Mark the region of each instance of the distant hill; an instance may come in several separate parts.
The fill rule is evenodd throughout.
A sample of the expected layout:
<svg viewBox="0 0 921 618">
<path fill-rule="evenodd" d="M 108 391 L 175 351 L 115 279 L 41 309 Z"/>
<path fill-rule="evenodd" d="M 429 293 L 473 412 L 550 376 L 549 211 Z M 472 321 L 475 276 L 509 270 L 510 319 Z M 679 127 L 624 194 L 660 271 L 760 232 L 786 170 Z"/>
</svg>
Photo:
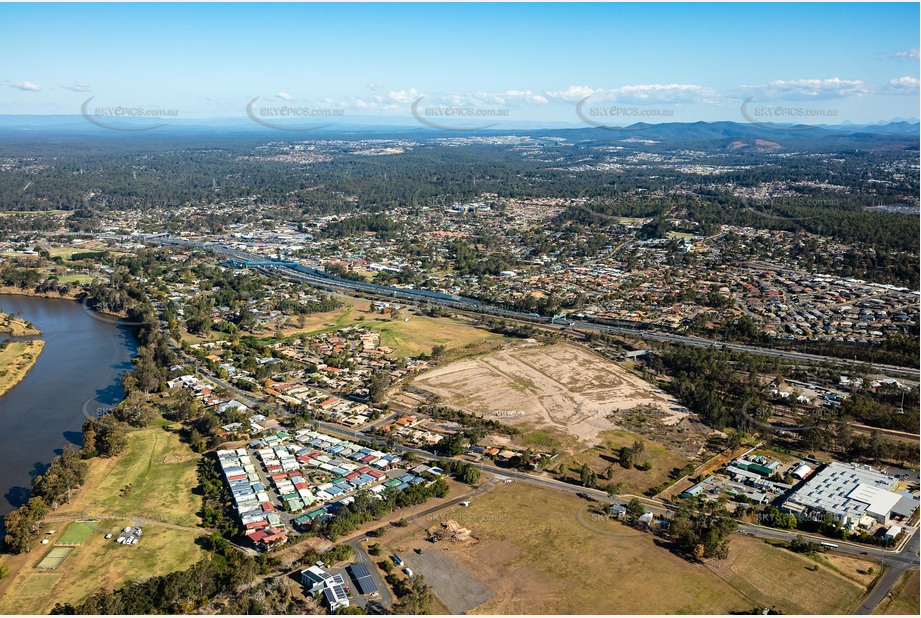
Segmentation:
<svg viewBox="0 0 921 618">
<path fill-rule="evenodd" d="M 364 135 L 421 140 L 434 137 L 457 137 L 511 135 L 565 139 L 578 142 L 615 143 L 646 148 L 698 148 L 743 153 L 765 153 L 824 146 L 865 148 L 890 147 L 917 149 L 921 133 L 921 123 L 911 120 L 899 120 L 878 124 L 794 125 L 724 121 L 656 124 L 638 123 L 624 127 L 580 127 L 491 129 L 474 131 L 446 131 L 424 127 L 405 118 L 356 118 L 345 124 L 335 124 L 319 130 L 286 132 L 270 129 L 240 118 L 197 119 L 191 118 L 166 120 L 160 128 L 148 131 L 124 133 L 138 135 L 171 134 L 175 136 L 185 133 L 206 134 L 216 132 L 252 136 L 267 135 L 302 140 L 316 136 L 358 139 Z M 94 135 L 116 137 L 118 133 L 93 125 L 80 115 L 0 115 L 0 132 L 35 137 L 48 133 L 60 136 L 67 134 Z M 152 119 L 119 119 L 115 124 L 126 126 L 148 126 L 160 122 Z"/>
</svg>

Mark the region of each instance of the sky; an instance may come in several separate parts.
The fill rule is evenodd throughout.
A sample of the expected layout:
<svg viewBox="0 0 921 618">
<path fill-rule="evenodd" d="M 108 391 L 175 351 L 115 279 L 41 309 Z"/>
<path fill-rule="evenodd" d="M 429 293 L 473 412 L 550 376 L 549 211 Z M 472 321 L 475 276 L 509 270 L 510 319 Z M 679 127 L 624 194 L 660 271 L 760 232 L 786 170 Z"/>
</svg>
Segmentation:
<svg viewBox="0 0 921 618">
<path fill-rule="evenodd" d="M 367 121 L 475 127 L 519 123 L 621 126 L 638 122 L 735 120 L 739 122 L 868 123 L 919 116 L 919 7 L 918 3 L 765 4 L 0 4 L 0 114 L 163 116 L 182 118 L 236 118 L 269 124 Z"/>
</svg>

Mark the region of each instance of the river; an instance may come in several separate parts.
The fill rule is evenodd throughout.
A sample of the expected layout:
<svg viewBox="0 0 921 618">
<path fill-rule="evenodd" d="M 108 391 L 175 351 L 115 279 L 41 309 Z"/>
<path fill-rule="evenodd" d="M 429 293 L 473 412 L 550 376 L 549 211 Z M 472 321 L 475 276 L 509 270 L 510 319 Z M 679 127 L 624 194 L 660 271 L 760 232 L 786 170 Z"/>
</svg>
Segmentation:
<svg viewBox="0 0 921 618">
<path fill-rule="evenodd" d="M 67 444 L 81 445 L 84 410 L 94 416 L 98 407 L 114 405 L 124 396 L 119 377 L 129 369 L 137 344 L 130 329 L 91 316 L 75 301 L 19 296 L 0 295 L 0 311 L 10 314 L 20 313 L 43 332 L 44 349 L 33 367 L 22 381 L 0 399 L 0 517 L 27 501 L 32 481 Z"/>
</svg>

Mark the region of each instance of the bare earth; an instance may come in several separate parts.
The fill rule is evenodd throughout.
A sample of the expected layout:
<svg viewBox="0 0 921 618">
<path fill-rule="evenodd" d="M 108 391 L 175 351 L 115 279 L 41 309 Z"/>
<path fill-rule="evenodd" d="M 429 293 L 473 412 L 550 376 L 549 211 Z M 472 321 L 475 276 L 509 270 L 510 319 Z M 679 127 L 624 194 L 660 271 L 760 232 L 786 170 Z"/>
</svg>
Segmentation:
<svg viewBox="0 0 921 618">
<path fill-rule="evenodd" d="M 611 413 L 644 405 L 654 406 L 667 415 L 686 414 L 685 410 L 669 395 L 611 362 L 583 348 L 568 344 L 557 344 L 550 346 L 532 346 L 500 351 L 477 358 L 458 361 L 426 373 L 415 380 L 414 386 L 438 395 L 447 404 L 499 419 L 507 424 L 560 430 L 590 444 L 597 444 L 599 432 L 618 429 L 618 425 L 607 418 Z"/>
</svg>

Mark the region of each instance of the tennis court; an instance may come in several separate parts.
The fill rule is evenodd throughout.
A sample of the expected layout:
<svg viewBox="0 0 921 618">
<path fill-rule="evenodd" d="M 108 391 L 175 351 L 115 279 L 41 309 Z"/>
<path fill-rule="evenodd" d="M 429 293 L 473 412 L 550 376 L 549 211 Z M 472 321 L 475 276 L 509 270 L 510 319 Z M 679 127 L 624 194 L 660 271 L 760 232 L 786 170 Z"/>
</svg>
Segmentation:
<svg viewBox="0 0 921 618">
<path fill-rule="evenodd" d="M 37 565 L 37 568 L 44 569 L 55 569 L 59 567 L 63 561 L 67 558 L 74 548 L 70 547 L 60 547 L 54 546 Z"/>
<path fill-rule="evenodd" d="M 97 522 L 83 521 L 77 521 L 70 524 L 59 539 L 55 543 L 55 545 L 79 545 L 83 543 L 97 527 Z"/>
</svg>

